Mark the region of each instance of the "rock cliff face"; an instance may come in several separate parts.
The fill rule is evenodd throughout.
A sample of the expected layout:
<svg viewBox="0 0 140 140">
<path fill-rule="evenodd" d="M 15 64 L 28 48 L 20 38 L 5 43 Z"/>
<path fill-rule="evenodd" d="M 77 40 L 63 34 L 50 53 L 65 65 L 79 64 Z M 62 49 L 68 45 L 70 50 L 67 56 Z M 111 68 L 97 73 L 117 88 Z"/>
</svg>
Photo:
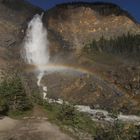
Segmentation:
<svg viewBox="0 0 140 140">
<path fill-rule="evenodd" d="M 44 19 L 45 23 L 47 23 L 48 30 L 60 40 L 61 46 L 65 47 L 70 46 L 68 47 L 80 48 L 84 46 L 86 44 L 94 39 L 97 40 L 103 36 L 108 39 L 113 38 L 120 35 L 129 33 L 136 34 L 140 34 L 140 27 L 126 11 L 124 11 L 119 7 L 113 4 L 99 3 L 87 4 L 89 3 L 75 3 L 71 4 L 66 4 L 58 5 L 55 7 L 46 12 Z"/>
<path fill-rule="evenodd" d="M 79 66 L 83 66 L 84 68 L 89 69 L 95 74 L 93 75 L 97 75 L 101 78 L 97 78 L 96 76 L 85 76 L 77 78 L 67 77 L 61 75 L 57 75 L 53 74 L 45 77 L 44 82 L 48 84 L 48 90 L 50 97 L 57 98 L 62 98 L 71 102 L 75 102 L 81 104 L 86 104 L 90 105 L 94 107 L 98 106 L 102 108 L 109 109 L 117 110 L 122 112 L 137 113 L 139 112 L 140 87 L 139 74 L 139 63 L 135 63 L 133 56 L 130 61 L 130 59 L 124 58 L 120 55 L 109 54 L 96 52 L 89 53 L 81 52 L 81 48 L 82 48 L 94 39 L 98 41 L 102 36 L 107 40 L 121 36 L 125 34 L 140 34 L 140 26 L 128 13 L 117 6 L 113 4 L 99 3 L 90 4 L 84 3 L 76 3 L 72 4 L 66 4 L 58 5 L 45 13 L 43 20 L 48 30 L 50 43 L 50 48 L 58 55 L 63 52 L 57 59 L 65 63 Z M 73 52 L 78 51 L 78 55 L 77 54 L 73 55 Z M 138 60 L 139 60 L 139 56 L 136 56 Z M 114 85 L 116 87 L 111 87 Z M 79 54 L 80 49 L 80 56 Z M 125 88 L 128 87 L 129 89 Z"/>
<path fill-rule="evenodd" d="M 23 2 L 25 1 L 13 0 L 0 0 L 0 32 L 2 35 L 1 42 L 1 46 L 4 45 L 8 46 L 9 45 L 16 40 L 13 38 L 16 38 L 18 34 L 21 30 L 22 27 L 27 25 L 27 21 L 29 21 L 36 12 L 41 13 L 41 9 L 32 6 L 28 3 Z M 7 44 L 2 44 L 6 42 L 7 42 Z M 8 44 L 8 42 L 9 42 L 11 43 Z M 12 42 L 9 41 L 12 40 Z"/>
</svg>

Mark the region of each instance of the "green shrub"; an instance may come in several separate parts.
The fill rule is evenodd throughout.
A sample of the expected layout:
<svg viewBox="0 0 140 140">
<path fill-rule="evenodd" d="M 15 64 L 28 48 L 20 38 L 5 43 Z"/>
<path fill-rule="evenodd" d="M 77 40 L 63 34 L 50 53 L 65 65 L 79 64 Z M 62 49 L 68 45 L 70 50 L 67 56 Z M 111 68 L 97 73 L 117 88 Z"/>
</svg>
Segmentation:
<svg viewBox="0 0 140 140">
<path fill-rule="evenodd" d="M 115 121 L 115 122 L 107 126 L 102 127 L 102 126 L 97 127 L 97 131 L 95 132 L 97 132 L 95 136 L 95 140 L 139 140 L 140 136 L 140 128 L 139 128 L 136 126 L 132 124 L 130 124 L 124 123 L 118 120 Z"/>
<path fill-rule="evenodd" d="M 1 113 L 5 113 L 9 111 L 14 111 L 18 110 L 21 111 L 25 111 L 31 108 L 32 106 L 30 101 L 26 94 L 24 87 L 21 80 L 18 76 L 13 76 L 15 77 L 6 77 L 0 84 L 0 111 Z"/>
<path fill-rule="evenodd" d="M 6 113 L 8 110 L 8 106 L 7 102 L 4 98 L 0 96 L 0 114 L 6 114 Z"/>
</svg>

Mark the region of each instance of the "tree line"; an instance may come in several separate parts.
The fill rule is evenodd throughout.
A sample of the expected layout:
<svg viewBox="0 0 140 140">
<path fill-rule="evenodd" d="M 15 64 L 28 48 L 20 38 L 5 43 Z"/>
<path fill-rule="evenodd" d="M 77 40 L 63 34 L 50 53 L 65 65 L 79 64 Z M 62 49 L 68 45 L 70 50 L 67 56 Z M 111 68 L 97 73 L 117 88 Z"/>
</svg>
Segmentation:
<svg viewBox="0 0 140 140">
<path fill-rule="evenodd" d="M 134 35 L 134 34 L 127 33 L 129 34 L 124 34 L 121 36 L 115 37 L 117 38 L 110 38 L 109 40 L 104 38 L 103 36 L 97 41 L 98 40 L 94 40 L 86 45 L 85 45 L 84 49 L 88 50 L 89 51 L 95 50 L 101 52 L 105 52 L 117 54 L 138 54 L 140 51 L 140 35 L 138 34 Z"/>
</svg>

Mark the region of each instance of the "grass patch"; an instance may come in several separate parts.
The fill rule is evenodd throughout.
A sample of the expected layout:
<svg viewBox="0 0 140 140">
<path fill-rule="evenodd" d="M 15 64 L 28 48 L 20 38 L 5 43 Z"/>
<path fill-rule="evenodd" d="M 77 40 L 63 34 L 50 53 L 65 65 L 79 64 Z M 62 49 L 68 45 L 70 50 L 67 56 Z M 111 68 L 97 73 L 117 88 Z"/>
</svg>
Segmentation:
<svg viewBox="0 0 140 140">
<path fill-rule="evenodd" d="M 31 116 L 32 112 L 31 110 L 25 111 L 20 111 L 16 110 L 18 111 L 12 111 L 8 112 L 8 116 L 14 119 L 22 119 L 24 117 Z"/>
<path fill-rule="evenodd" d="M 48 115 L 48 119 L 52 122 L 53 122 L 57 124 L 63 128 L 63 126 L 68 126 L 74 130 L 76 129 L 82 132 L 88 133 L 94 135 L 95 135 L 96 131 L 96 125 L 91 119 L 89 116 L 83 113 L 78 112 L 73 105 L 68 105 L 64 103 L 65 104 L 61 105 L 54 103 L 50 104 L 46 102 L 45 101 L 44 106 L 46 110 Z"/>
<path fill-rule="evenodd" d="M 50 104 L 46 102 L 44 102 L 44 107 L 48 115 L 48 119 L 52 122 L 55 123 L 60 126 L 60 127 L 63 131 L 67 132 L 72 135 L 79 139 L 86 139 L 82 137 L 85 135 L 81 135 L 81 133 L 85 134 L 89 134 L 90 138 L 92 138 L 95 140 L 125 140 L 123 139 L 130 140 L 139 140 L 140 134 L 140 126 L 136 126 L 133 124 L 128 123 L 124 123 L 118 120 L 114 121 L 114 123 L 101 123 L 95 122 L 86 114 L 78 112 L 73 105 L 69 105 L 65 104 L 61 105 L 54 103 Z M 69 129 L 66 128 L 72 128 L 74 133 L 69 132 Z"/>
</svg>

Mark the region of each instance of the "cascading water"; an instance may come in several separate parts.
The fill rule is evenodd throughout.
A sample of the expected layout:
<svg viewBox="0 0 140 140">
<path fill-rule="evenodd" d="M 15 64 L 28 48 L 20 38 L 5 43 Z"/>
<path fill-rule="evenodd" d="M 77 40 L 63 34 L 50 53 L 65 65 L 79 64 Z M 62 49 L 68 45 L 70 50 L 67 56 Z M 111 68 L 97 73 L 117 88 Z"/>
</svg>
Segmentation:
<svg viewBox="0 0 140 140">
<path fill-rule="evenodd" d="M 27 31 L 26 32 L 26 36 L 24 42 L 24 47 L 25 53 L 24 58 L 27 63 L 33 65 L 35 65 L 37 70 L 36 70 L 35 74 L 36 74 L 38 80 L 37 81 L 37 85 L 39 86 L 43 86 L 44 94 L 46 94 L 48 88 L 42 85 L 41 84 L 41 80 L 44 75 L 45 71 L 41 66 L 47 65 L 49 61 L 49 50 L 48 45 L 49 47 L 49 42 L 47 38 L 47 31 L 44 27 L 42 21 L 42 16 L 44 15 L 38 15 L 38 14 L 34 16 L 33 19 L 29 22 Z M 46 95 L 44 95 L 45 98 Z"/>
</svg>

